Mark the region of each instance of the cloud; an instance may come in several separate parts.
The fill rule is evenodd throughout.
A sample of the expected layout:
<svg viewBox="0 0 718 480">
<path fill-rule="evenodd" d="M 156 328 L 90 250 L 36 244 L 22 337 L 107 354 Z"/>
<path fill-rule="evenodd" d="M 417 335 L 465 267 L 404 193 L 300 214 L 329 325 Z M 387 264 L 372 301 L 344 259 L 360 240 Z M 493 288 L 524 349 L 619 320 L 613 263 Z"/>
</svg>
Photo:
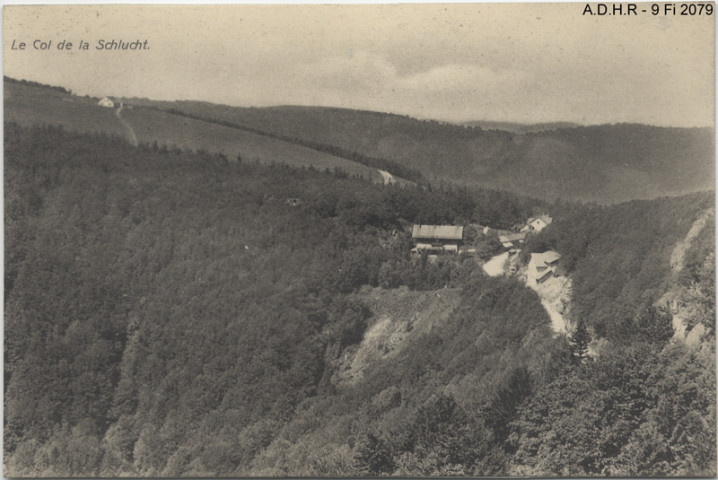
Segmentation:
<svg viewBox="0 0 718 480">
<path fill-rule="evenodd" d="M 397 79 L 397 70 L 393 65 L 382 58 L 362 51 L 356 52 L 349 50 L 342 56 L 336 56 L 320 60 L 299 68 L 297 73 L 299 78 L 311 85 L 332 90 L 363 91 L 369 91 L 377 89 L 384 89 L 389 84 L 394 84 Z"/>
<path fill-rule="evenodd" d="M 384 110 L 389 108 L 400 113 L 410 113 L 407 104 L 416 111 L 439 113 L 445 117 L 456 105 L 469 100 L 473 101 L 481 95 L 491 95 L 498 90 L 508 93 L 513 85 L 522 82 L 525 76 L 523 72 L 497 72 L 488 68 L 469 64 L 450 64 L 435 66 L 425 70 L 402 75 L 397 67 L 382 56 L 363 51 L 349 51 L 345 55 L 325 58 L 297 68 L 291 81 L 294 95 L 302 92 L 313 100 L 325 104 L 334 101 L 357 108 Z M 442 107 L 441 102 L 449 102 Z"/>
<path fill-rule="evenodd" d="M 14 6 L 6 12 L 5 38 L 33 38 L 57 33 L 70 38 L 129 37 L 148 36 L 152 49 L 139 55 L 103 55 L 93 52 L 66 56 L 5 51 L 5 75 L 66 86 L 81 93 L 141 96 L 163 99 L 195 99 L 246 106 L 289 104 L 334 106 L 367 109 L 452 120 L 473 118 L 528 122 L 556 121 L 611 122 L 631 121 L 679 125 L 713 124 L 714 86 L 714 26 L 712 18 L 672 19 L 668 28 L 665 20 L 649 16 L 634 18 L 583 18 L 579 4 L 478 4 L 247 6 L 118 6 L 34 7 Z"/>
<path fill-rule="evenodd" d="M 509 82 L 516 82 L 524 75 L 520 72 L 507 70 L 499 72 L 483 66 L 468 64 L 448 64 L 439 66 L 398 79 L 402 87 L 416 90 L 453 91 L 474 91 L 487 88 L 496 89 Z"/>
</svg>

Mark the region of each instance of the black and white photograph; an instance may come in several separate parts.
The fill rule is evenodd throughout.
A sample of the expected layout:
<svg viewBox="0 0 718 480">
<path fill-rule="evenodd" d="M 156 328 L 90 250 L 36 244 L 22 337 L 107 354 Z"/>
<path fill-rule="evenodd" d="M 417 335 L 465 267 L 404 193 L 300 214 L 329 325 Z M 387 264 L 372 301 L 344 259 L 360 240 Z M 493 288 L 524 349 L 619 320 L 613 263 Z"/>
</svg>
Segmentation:
<svg viewBox="0 0 718 480">
<path fill-rule="evenodd" d="M 570 3 L 477 3 L 7 4 L 3 5 L 3 476 L 11 478 L 164 478 L 716 477 L 716 455 L 715 4 L 711 2 Z"/>
</svg>

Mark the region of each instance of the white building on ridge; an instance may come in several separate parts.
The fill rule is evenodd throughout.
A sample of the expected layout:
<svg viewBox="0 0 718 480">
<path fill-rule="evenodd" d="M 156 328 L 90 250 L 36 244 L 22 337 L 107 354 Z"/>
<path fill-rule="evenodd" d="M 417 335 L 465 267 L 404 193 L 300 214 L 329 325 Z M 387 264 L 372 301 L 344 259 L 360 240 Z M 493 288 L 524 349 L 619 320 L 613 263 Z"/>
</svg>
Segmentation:
<svg viewBox="0 0 718 480">
<path fill-rule="evenodd" d="M 108 97 L 103 97 L 103 98 L 99 100 L 98 105 L 104 107 L 110 108 L 114 108 L 114 102 Z"/>
<path fill-rule="evenodd" d="M 544 228 L 552 223 L 552 218 L 547 215 L 542 215 L 538 217 L 529 218 L 526 225 L 520 230 L 525 233 L 532 232 L 537 233 L 544 229 Z"/>
</svg>

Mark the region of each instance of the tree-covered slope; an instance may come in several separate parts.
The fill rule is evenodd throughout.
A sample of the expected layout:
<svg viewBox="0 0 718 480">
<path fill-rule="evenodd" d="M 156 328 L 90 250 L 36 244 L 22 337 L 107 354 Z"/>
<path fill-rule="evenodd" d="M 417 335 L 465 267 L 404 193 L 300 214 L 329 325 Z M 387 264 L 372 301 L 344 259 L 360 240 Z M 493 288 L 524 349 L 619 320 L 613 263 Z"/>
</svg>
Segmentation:
<svg viewBox="0 0 718 480">
<path fill-rule="evenodd" d="M 337 174 L 229 161 L 219 156 L 133 145 L 117 137 L 69 134 L 55 127 L 26 128 L 5 124 L 5 383 L 5 459 L 14 474 L 39 470 L 48 475 L 111 474 L 127 470 L 139 474 L 163 471 L 181 446 L 196 439 L 199 426 L 216 435 L 212 422 L 226 423 L 232 435 L 261 420 L 268 422 L 270 439 L 304 399 L 315 394 L 325 372 L 324 351 L 335 343 L 341 349 L 361 339 L 369 312 L 343 297 L 361 286 L 392 282 L 422 289 L 450 286 L 477 267 L 473 262 L 420 263 L 409 255 L 407 223 L 468 221 L 477 213 L 511 204 L 514 217 L 502 217 L 510 224 L 529 213 L 529 202 L 494 192 L 429 192 L 415 187 L 381 186 Z M 214 458 L 208 449 L 204 472 L 237 468 L 253 458 L 251 450 L 238 459 Z"/>
<path fill-rule="evenodd" d="M 600 265 L 607 284 L 575 291 L 576 310 L 585 312 L 589 334 L 604 341 L 595 359 L 566 338 L 554 335 L 537 295 L 516 280 L 485 277 L 475 258 L 447 257 L 434 260 L 409 255 L 411 223 L 482 223 L 507 228 L 534 213 L 536 202 L 505 193 L 475 189 L 426 189 L 413 186 L 379 185 L 343 174 L 227 160 L 223 156 L 142 145 L 135 147 L 119 136 L 68 133 L 56 127 L 27 127 L 5 124 L 5 398 L 4 459 L 7 476 L 205 476 L 510 475 L 715 475 L 715 384 L 714 329 L 692 344 L 667 338 L 664 313 L 646 307 L 624 323 L 624 340 L 598 330 L 605 313 L 591 300 L 618 290 L 621 305 L 639 304 L 645 290 L 655 300 L 680 281 L 703 304 L 694 321 L 710 325 L 715 314 L 712 284 L 710 227 L 701 232 L 684 252 L 684 269 L 666 282 L 650 280 L 648 264 L 670 272 L 671 246 L 683 239 L 710 198 L 697 196 L 633 203 L 602 209 L 573 205 L 543 205 L 556 213 L 556 221 L 536 239 L 562 251 L 577 285 L 580 273 Z M 360 364 L 361 375 L 349 382 L 340 375 L 347 363 L 373 348 L 382 354 Z M 405 340 L 380 349 L 372 329 L 385 322 Z M 624 231 L 628 225 L 649 237 L 641 242 Z"/>
<path fill-rule="evenodd" d="M 625 124 L 553 129 L 526 133 L 514 133 L 427 121 L 392 114 L 332 108 L 308 107 L 243 108 L 199 102 L 145 102 L 149 105 L 212 120 L 224 121 L 291 139 L 328 145 L 364 155 L 386 159 L 421 171 L 426 178 L 509 190 L 534 197 L 553 200 L 558 198 L 613 203 L 629 200 L 679 195 L 713 188 L 715 179 L 713 130 L 706 128 L 667 128 L 633 124 Z"/>
<path fill-rule="evenodd" d="M 607 207 L 595 207 L 569 208 L 539 235 L 531 238 L 524 253 L 554 249 L 563 255 L 562 268 L 573 280 L 572 313 L 576 320 L 581 319 L 587 322 L 599 336 L 614 340 L 631 339 L 629 333 L 634 331 L 634 321 L 641 310 L 655 303 L 680 280 L 671 266 L 672 253 L 678 243 L 683 241 L 695 221 L 714 206 L 714 194 L 706 193 L 674 198 L 666 198 L 649 201 L 635 201 Z M 695 261 L 695 254 L 692 248 L 689 272 L 703 267 L 703 263 Z M 695 275 L 700 277 L 699 283 L 710 285 L 710 276 L 696 271 Z M 700 237 L 704 241 L 710 230 L 706 230 Z M 703 253 L 708 250 L 703 242 Z M 687 277 L 687 271 L 680 276 Z"/>
</svg>

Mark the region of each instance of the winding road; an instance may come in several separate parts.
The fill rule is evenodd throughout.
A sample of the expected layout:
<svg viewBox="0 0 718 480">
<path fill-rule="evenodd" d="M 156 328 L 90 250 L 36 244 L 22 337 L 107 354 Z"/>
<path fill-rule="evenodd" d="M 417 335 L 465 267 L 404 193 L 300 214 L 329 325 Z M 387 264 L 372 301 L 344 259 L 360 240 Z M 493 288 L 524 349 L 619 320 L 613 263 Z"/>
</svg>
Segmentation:
<svg viewBox="0 0 718 480">
<path fill-rule="evenodd" d="M 138 140 L 136 135 L 132 127 L 126 121 L 121 115 L 121 111 L 123 110 L 123 105 L 124 104 L 120 103 L 120 107 L 114 112 L 120 121 L 122 123 L 129 133 L 131 144 L 138 147 Z"/>
</svg>

